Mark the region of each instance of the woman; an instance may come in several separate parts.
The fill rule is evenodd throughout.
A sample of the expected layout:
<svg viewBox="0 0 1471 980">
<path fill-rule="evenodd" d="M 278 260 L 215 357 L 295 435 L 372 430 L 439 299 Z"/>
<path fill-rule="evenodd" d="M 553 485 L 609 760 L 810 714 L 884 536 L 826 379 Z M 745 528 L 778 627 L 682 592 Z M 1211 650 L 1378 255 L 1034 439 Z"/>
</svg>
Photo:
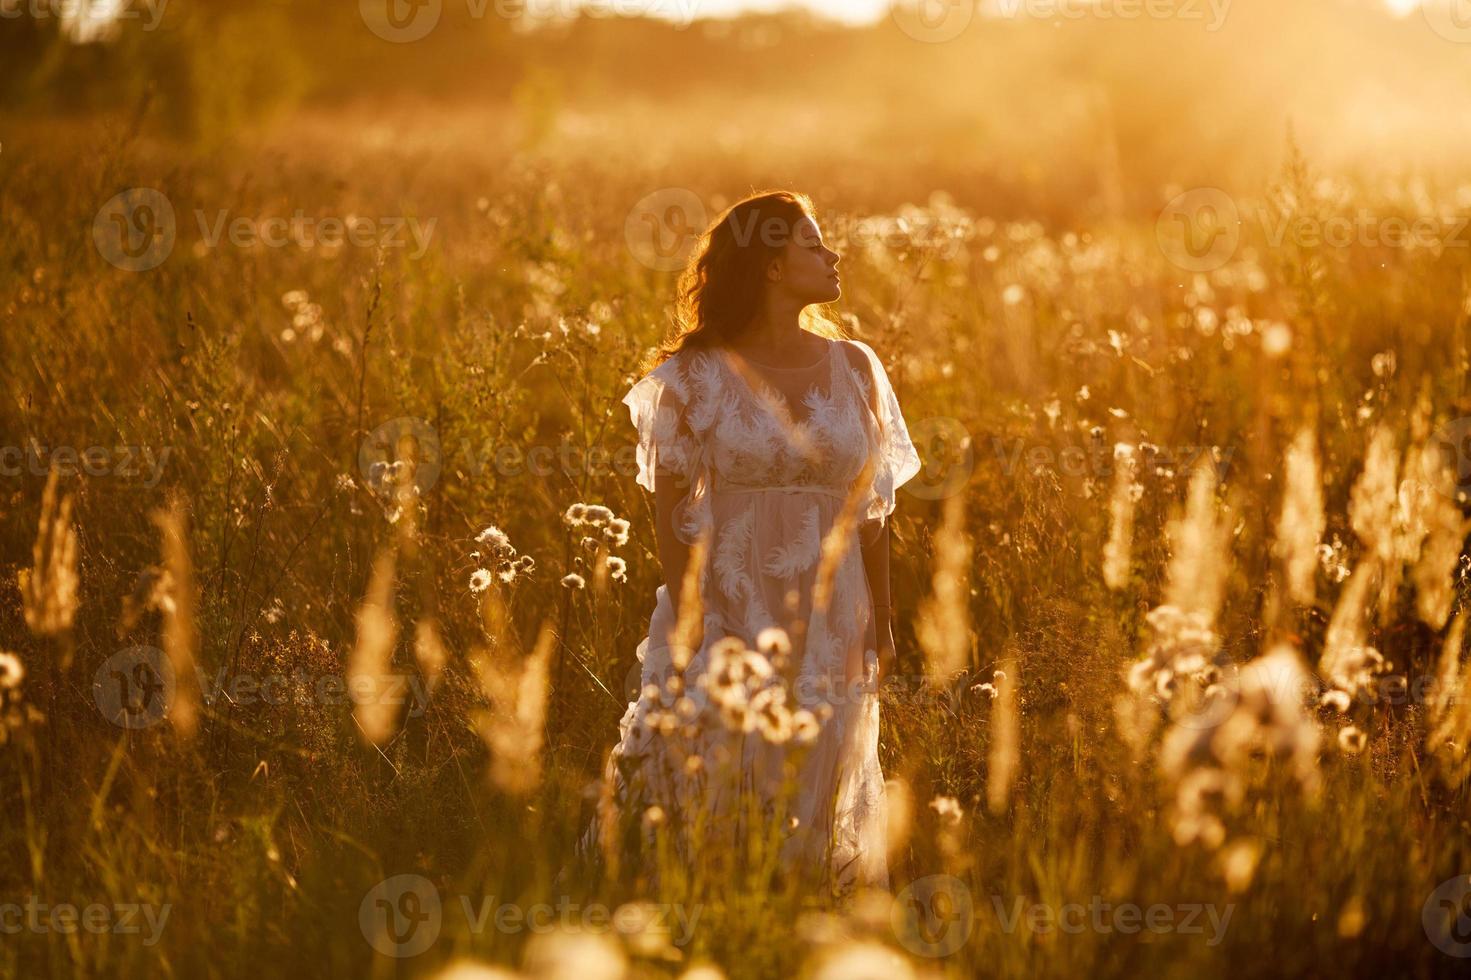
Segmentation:
<svg viewBox="0 0 1471 980">
<path fill-rule="evenodd" d="M 921 468 L 885 370 L 871 347 L 843 336 L 815 307 L 839 298 L 838 254 L 824 244 L 809 199 L 797 193 L 756 194 L 732 206 L 706 232 L 680 282 L 679 331 L 660 350 L 659 362 L 624 398 L 638 432 L 638 483 L 655 494 L 656 535 L 663 576 L 647 637 L 638 648 L 643 693 L 628 706 L 610 762 L 608 784 L 619 810 L 640 815 L 646 841 L 673 830 L 683 867 L 692 867 L 697 846 L 707 860 L 745 853 L 752 838 L 777 841 L 776 870 L 844 893 L 855 884 L 887 888 L 882 773 L 878 762 L 878 683 L 892 664 L 887 519 L 895 507 L 895 491 Z"/>
</svg>

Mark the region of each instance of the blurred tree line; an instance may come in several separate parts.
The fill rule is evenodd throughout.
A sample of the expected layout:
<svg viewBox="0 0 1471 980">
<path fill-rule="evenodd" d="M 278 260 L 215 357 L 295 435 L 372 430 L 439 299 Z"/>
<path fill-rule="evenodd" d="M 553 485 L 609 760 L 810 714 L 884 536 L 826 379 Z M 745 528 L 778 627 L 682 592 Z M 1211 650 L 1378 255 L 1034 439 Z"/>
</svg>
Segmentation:
<svg viewBox="0 0 1471 980">
<path fill-rule="evenodd" d="M 391 97 L 408 90 L 460 87 L 469 73 L 477 86 L 509 89 L 517 74 L 508 57 L 511 23 L 491 15 L 475 19 L 466 3 L 445 2 L 438 25 L 425 39 L 405 44 L 387 42 L 367 29 L 356 2 L 300 3 L 283 0 L 119 0 L 124 14 L 95 40 L 81 41 L 59 14 L 76 0 L 0 0 L 0 76 L 7 111 L 31 114 L 60 114 L 134 110 L 147 102 L 151 116 L 173 135 L 207 141 L 236 131 L 240 125 L 268 118 L 308 98 Z"/>
</svg>

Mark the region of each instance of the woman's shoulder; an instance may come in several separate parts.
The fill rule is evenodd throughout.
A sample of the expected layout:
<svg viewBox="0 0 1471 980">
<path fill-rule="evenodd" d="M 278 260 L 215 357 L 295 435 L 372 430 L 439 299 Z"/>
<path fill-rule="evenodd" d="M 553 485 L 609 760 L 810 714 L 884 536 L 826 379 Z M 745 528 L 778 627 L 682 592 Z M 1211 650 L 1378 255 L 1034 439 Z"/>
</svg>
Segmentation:
<svg viewBox="0 0 1471 980">
<path fill-rule="evenodd" d="M 670 353 L 639 377 L 625 397 L 625 401 L 646 400 L 667 404 L 675 403 L 693 407 L 707 402 L 718 387 L 719 380 L 709 351 L 701 347 L 684 347 Z"/>
<path fill-rule="evenodd" d="M 840 338 L 832 341 L 846 358 L 849 366 L 863 381 L 872 381 L 875 376 L 875 367 L 882 367 L 877 354 L 866 342 L 852 338 Z"/>
</svg>

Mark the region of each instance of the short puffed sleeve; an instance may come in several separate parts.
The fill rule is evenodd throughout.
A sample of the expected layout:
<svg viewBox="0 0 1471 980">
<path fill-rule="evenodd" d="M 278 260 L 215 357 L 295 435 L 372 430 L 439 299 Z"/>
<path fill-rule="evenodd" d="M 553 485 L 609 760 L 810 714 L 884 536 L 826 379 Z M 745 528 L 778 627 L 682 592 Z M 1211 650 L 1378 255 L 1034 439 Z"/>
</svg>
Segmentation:
<svg viewBox="0 0 1471 980">
<path fill-rule="evenodd" d="M 860 506 L 859 521 L 885 520 L 895 510 L 897 489 L 920 472 L 922 462 L 912 442 L 896 395 L 881 361 L 872 348 L 862 341 L 846 340 L 846 344 L 860 351 L 868 366 L 868 372 L 854 370 L 853 375 L 870 411 L 871 420 L 875 425 L 870 426 L 870 450 L 873 454 L 873 471 L 867 496 Z"/>
<path fill-rule="evenodd" d="M 628 406 L 632 421 L 637 431 L 637 483 L 654 492 L 656 473 L 672 475 L 685 482 L 692 478 L 698 455 L 698 442 L 690 426 L 689 411 L 690 392 L 675 358 L 670 358 L 635 383 L 621 401 Z"/>
</svg>

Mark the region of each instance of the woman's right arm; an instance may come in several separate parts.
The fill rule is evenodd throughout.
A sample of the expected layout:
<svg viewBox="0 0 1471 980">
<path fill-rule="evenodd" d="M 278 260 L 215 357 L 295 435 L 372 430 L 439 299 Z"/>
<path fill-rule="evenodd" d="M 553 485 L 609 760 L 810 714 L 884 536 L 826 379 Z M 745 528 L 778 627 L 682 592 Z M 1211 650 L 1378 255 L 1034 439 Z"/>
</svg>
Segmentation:
<svg viewBox="0 0 1471 980">
<path fill-rule="evenodd" d="M 687 481 L 680 475 L 658 473 L 655 478 L 656 516 L 655 528 L 661 566 L 672 615 L 670 643 L 685 645 L 687 657 L 700 648 L 703 642 L 704 611 L 698 582 L 691 574 L 691 547 L 679 538 L 675 531 L 676 508 L 685 496 Z M 687 588 L 690 592 L 692 607 L 687 621 L 683 618 L 684 598 Z M 676 654 L 676 663 L 681 662 Z"/>
<path fill-rule="evenodd" d="M 658 472 L 655 477 L 655 521 L 656 541 L 665 584 L 671 601 L 672 608 L 677 618 L 682 587 L 689 556 L 689 547 L 675 534 L 675 509 L 686 493 L 683 477 L 675 473 Z"/>
</svg>

